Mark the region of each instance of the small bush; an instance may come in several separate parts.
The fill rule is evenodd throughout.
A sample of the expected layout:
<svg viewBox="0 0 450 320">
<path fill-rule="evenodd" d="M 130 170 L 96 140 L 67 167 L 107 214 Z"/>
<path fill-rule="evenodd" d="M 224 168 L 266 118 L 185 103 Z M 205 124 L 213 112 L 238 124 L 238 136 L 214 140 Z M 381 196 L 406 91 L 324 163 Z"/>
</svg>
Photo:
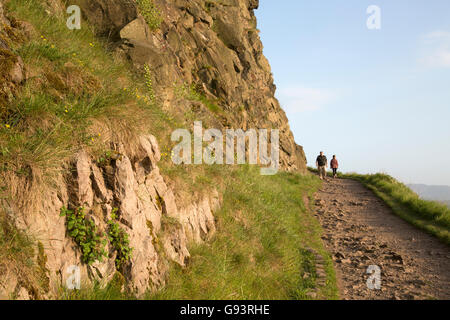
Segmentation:
<svg viewBox="0 0 450 320">
<path fill-rule="evenodd" d="M 150 103 L 155 104 L 156 102 L 156 98 L 154 90 L 152 77 L 151 73 L 150 68 L 147 64 L 144 68 L 145 73 L 144 75 L 146 88 L 148 93 L 148 99 Z"/>
</svg>

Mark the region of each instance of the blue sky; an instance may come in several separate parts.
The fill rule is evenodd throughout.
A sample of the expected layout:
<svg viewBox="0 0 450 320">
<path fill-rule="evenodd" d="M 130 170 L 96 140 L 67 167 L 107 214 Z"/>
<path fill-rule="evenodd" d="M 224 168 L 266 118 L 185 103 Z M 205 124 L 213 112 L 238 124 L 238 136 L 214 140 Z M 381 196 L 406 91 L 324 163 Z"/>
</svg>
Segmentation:
<svg viewBox="0 0 450 320">
<path fill-rule="evenodd" d="M 339 1 L 331 0 L 314 1 L 310 0 L 260 0 L 260 7 L 256 12 L 265 54 L 271 64 L 277 90 L 276 95 L 287 114 L 297 143 L 304 146 L 309 164 L 313 164 L 318 153 L 322 150 L 329 156 L 337 154 L 343 171 L 364 173 L 385 172 L 406 183 L 419 183 L 443 185 L 450 185 L 450 0 L 380 0 L 376 1 L 352 0 Z M 377 5 L 381 11 L 381 30 L 368 30 L 366 23 L 370 15 L 366 11 L 370 5 Z"/>
</svg>

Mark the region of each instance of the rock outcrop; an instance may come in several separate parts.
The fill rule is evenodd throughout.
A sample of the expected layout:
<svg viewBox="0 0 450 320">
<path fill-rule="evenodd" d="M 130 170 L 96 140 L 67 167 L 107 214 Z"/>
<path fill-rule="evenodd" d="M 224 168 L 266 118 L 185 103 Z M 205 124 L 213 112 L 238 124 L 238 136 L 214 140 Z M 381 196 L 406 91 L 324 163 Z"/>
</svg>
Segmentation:
<svg viewBox="0 0 450 320">
<path fill-rule="evenodd" d="M 188 244 L 194 242 L 200 242 L 208 239 L 215 233 L 215 225 L 213 213 L 220 205 L 219 195 L 215 189 L 204 195 L 186 207 L 178 207 L 173 191 L 166 184 L 156 163 L 160 160 L 160 153 L 156 139 L 152 136 L 141 136 L 138 147 L 133 154 L 126 154 L 122 146 L 118 145 L 118 152 L 100 164 L 92 159 L 86 152 L 81 151 L 75 156 L 66 176 L 61 176 L 57 187 L 52 190 L 43 191 L 38 207 L 32 212 L 15 217 L 15 223 L 35 238 L 44 249 L 46 276 L 49 282 L 48 292 L 39 292 L 42 297 L 53 294 L 51 290 L 66 282 L 74 265 L 80 268 L 81 280 L 84 285 L 97 281 L 104 284 L 108 283 L 119 270 L 125 278 L 129 290 L 140 296 L 149 289 L 162 287 L 166 280 L 169 259 L 184 267 L 189 257 Z M 106 247 L 108 257 L 101 262 L 97 261 L 90 265 L 82 263 L 81 250 L 67 232 L 66 218 L 59 215 L 63 206 L 76 211 L 82 208 L 88 219 L 94 221 L 97 230 L 101 233 L 107 233 L 113 210 L 118 212 L 118 225 L 129 236 L 129 246 L 133 249 L 131 259 L 118 269 L 116 262 L 117 254 L 109 243 Z M 20 281 L 10 279 L 8 284 L 0 282 L 0 286 L 7 292 L 23 292 Z M 20 212 L 19 208 L 10 207 L 10 212 Z M 31 298 L 33 293 L 29 292 Z"/>
<path fill-rule="evenodd" d="M 268 61 L 263 54 L 263 47 L 256 26 L 256 18 L 253 11 L 259 6 L 259 0 L 235 0 L 215 1 L 193 0 L 155 0 L 155 5 L 161 13 L 163 21 L 159 29 L 151 32 L 134 1 L 128 0 L 114 1 L 110 0 L 94 1 L 78 1 L 87 20 L 96 27 L 99 35 L 107 35 L 116 46 L 116 50 L 131 60 L 138 69 L 149 65 L 157 94 L 166 109 L 175 112 L 184 113 L 193 110 L 198 113 L 211 113 L 215 120 L 210 123 L 218 128 L 251 129 L 267 129 L 274 128 L 280 130 L 280 167 L 290 171 L 306 172 L 306 159 L 302 147 L 295 143 L 287 118 L 274 95 L 276 90 Z M 184 84 L 191 85 L 221 110 L 211 111 L 202 103 L 203 110 L 199 111 L 196 104 L 176 94 L 174 87 Z"/>
</svg>

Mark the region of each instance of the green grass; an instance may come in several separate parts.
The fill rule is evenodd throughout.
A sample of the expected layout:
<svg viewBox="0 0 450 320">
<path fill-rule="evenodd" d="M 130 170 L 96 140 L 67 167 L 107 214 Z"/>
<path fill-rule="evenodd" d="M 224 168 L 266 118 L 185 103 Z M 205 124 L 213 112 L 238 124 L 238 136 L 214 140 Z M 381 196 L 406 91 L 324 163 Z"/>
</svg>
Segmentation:
<svg viewBox="0 0 450 320">
<path fill-rule="evenodd" d="M 314 257 L 305 248 L 312 248 L 324 256 L 328 264 L 326 269 L 328 274 L 327 287 L 320 289 L 319 296 L 325 299 L 337 298 L 335 278 L 330 258 L 322 247 L 320 239 L 321 228 L 302 200 L 310 195 L 320 186 L 320 181 L 315 177 L 284 173 L 280 173 L 274 176 L 260 176 L 258 168 L 244 166 L 240 168 L 221 171 L 225 189 L 222 209 L 215 214 L 218 230 L 212 241 L 199 245 L 194 245 L 191 249 L 191 259 L 186 269 L 173 265 L 167 286 L 159 292 L 147 295 L 149 299 L 308 299 L 307 293 L 314 290 L 316 286 Z M 313 274 L 308 278 L 302 278 L 306 272 Z"/>
<path fill-rule="evenodd" d="M 128 293 L 124 289 L 125 280 L 120 273 L 116 273 L 111 280 L 106 286 L 102 287 L 99 283 L 95 283 L 91 286 L 87 286 L 82 284 L 80 290 L 69 290 L 64 287 L 60 287 L 58 295 L 59 299 L 64 300 L 134 300 L 138 299 L 135 296 Z"/>
<path fill-rule="evenodd" d="M 353 173 L 343 174 L 338 172 L 338 177 L 360 181 L 364 185 L 371 190 L 392 209 L 395 214 L 415 226 L 435 236 L 446 244 L 450 244 L 450 209 L 444 204 L 435 201 L 423 200 L 413 191 L 405 185 L 387 174 L 373 174 L 365 175 Z M 317 169 L 309 168 L 310 171 L 317 172 Z"/>
<path fill-rule="evenodd" d="M 152 99 L 148 99 L 145 75 L 134 72 L 127 61 L 117 57 L 109 50 L 106 41 L 95 37 L 93 30 L 87 26 L 79 30 L 68 30 L 65 17 L 47 14 L 40 0 L 10 0 L 5 6 L 10 14 L 33 25 L 35 32 L 29 39 L 24 36 L 9 42 L 12 49 L 0 52 L 0 69 L 7 70 L 15 60 L 15 55 L 21 56 L 27 69 L 27 81 L 5 100 L 0 98 L 0 197 L 18 202 L 37 196 L 29 190 L 31 180 L 36 189 L 52 186 L 53 178 L 63 170 L 71 157 L 83 147 L 93 154 L 103 154 L 110 146 L 107 136 L 117 141 L 132 139 L 133 135 L 151 132 L 158 137 L 171 130 L 171 118 Z M 33 296 L 38 299 L 47 285 L 42 278 L 42 266 L 32 262 L 37 253 L 33 251 L 37 244 L 28 239 L 25 234 L 13 228 L 13 223 L 2 220 L 0 232 L 0 278 L 7 272 L 15 272 L 30 290 L 37 290 Z M 98 291 L 98 295 L 116 296 L 109 287 L 108 292 Z"/>
</svg>

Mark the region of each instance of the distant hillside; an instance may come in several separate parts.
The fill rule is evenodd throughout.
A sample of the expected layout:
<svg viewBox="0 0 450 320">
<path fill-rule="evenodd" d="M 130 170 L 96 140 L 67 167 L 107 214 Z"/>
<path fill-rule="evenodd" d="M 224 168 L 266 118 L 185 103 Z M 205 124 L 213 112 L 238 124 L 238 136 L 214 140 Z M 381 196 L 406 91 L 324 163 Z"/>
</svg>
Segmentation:
<svg viewBox="0 0 450 320">
<path fill-rule="evenodd" d="M 422 198 L 428 200 L 432 200 L 441 202 L 445 204 L 450 208 L 450 186 L 436 186 L 420 184 L 412 184 L 407 186 L 418 194 Z"/>
<path fill-rule="evenodd" d="M 409 187 L 421 197 L 428 200 L 434 200 L 438 201 L 445 202 L 448 204 L 450 203 L 450 186 L 437 186 L 431 185 L 415 184 L 411 184 L 407 186 Z"/>
</svg>

